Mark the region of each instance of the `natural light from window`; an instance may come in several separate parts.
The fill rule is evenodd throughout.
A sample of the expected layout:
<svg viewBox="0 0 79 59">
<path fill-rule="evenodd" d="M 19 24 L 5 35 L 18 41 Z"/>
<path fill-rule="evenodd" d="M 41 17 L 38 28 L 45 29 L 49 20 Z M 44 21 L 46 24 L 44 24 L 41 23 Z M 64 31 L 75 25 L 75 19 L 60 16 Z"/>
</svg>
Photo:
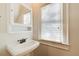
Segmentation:
<svg viewBox="0 0 79 59">
<path fill-rule="evenodd" d="M 64 38 L 63 35 L 63 20 L 61 16 L 62 16 L 62 11 L 61 13 L 62 5 L 63 4 L 54 3 L 52 4 L 48 4 L 42 7 L 41 12 L 41 18 L 42 16 L 41 21 L 41 39 L 44 40 L 57 42 L 61 43 Z"/>
</svg>

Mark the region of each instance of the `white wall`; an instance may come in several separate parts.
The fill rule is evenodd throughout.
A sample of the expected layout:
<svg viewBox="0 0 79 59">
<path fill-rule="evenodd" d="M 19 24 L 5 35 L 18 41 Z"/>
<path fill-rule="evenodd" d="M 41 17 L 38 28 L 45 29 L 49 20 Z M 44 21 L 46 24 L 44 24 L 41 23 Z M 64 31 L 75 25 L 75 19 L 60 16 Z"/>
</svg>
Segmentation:
<svg viewBox="0 0 79 59">
<path fill-rule="evenodd" d="M 0 4 L 0 17 L 1 15 L 0 22 L 0 57 L 2 54 L 2 56 L 6 55 L 10 55 L 6 50 L 5 46 L 6 48 L 6 42 L 8 42 L 12 41 L 13 42 L 19 40 L 17 39 L 25 38 L 30 36 L 30 32 L 29 34 L 25 33 L 8 33 L 7 29 L 8 25 L 7 27 L 7 21 L 10 20 L 9 17 L 9 12 L 7 8 L 7 5 L 9 4 L 2 4 L 4 3 Z"/>
</svg>

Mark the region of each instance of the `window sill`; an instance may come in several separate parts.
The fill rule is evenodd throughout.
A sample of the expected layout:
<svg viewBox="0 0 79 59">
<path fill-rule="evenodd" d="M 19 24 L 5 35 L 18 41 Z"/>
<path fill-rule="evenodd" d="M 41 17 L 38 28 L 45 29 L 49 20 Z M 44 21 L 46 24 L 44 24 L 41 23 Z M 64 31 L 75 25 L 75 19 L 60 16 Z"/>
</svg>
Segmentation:
<svg viewBox="0 0 79 59">
<path fill-rule="evenodd" d="M 66 50 L 70 50 L 70 45 L 67 45 L 55 42 L 52 42 L 44 40 L 35 40 L 38 41 L 42 44 L 53 47 L 60 49 Z"/>
</svg>

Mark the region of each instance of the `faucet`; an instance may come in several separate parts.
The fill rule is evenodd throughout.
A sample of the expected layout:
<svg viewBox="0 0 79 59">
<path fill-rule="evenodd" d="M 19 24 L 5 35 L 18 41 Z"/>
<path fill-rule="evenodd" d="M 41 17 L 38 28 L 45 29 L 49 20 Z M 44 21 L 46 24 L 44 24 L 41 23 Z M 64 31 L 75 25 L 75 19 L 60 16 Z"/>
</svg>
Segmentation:
<svg viewBox="0 0 79 59">
<path fill-rule="evenodd" d="M 27 41 L 25 40 L 29 38 L 21 38 L 23 39 L 17 40 L 20 44 L 25 42 Z"/>
</svg>

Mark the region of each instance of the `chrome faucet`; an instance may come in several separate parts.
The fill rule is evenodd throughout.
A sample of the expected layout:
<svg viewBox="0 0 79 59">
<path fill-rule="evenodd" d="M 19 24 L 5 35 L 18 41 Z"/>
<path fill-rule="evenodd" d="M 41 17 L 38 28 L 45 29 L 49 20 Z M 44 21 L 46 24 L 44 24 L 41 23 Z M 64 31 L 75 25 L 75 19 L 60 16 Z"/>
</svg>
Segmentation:
<svg viewBox="0 0 79 59">
<path fill-rule="evenodd" d="M 20 43 L 23 43 L 27 41 L 25 40 L 29 38 L 23 38 L 19 40 L 16 40 Z"/>
</svg>

